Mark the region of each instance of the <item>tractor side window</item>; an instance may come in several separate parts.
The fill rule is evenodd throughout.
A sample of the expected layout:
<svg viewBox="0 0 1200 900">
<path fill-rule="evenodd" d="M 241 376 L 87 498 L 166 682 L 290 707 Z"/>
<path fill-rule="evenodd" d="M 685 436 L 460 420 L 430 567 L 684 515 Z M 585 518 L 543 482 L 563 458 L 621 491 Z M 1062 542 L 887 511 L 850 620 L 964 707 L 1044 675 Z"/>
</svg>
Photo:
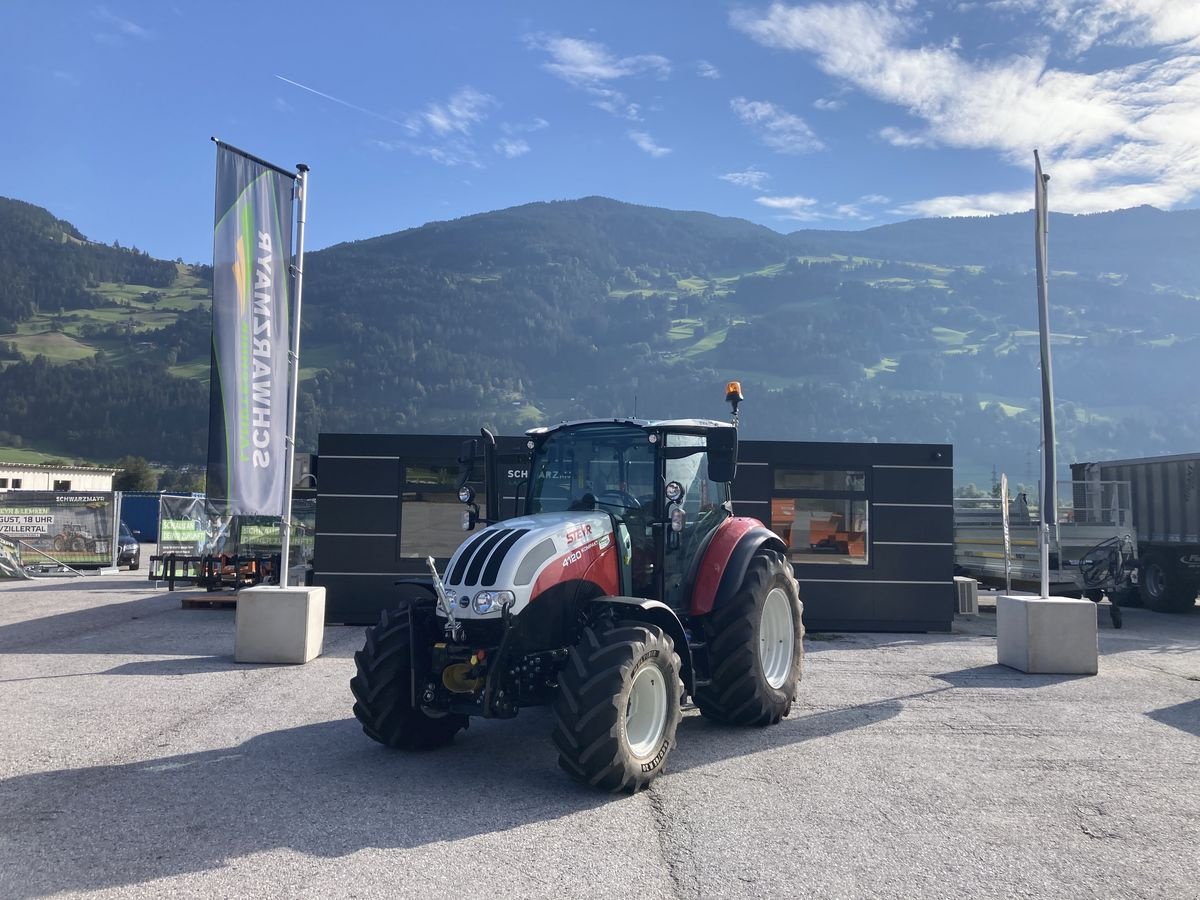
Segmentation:
<svg viewBox="0 0 1200 900">
<path fill-rule="evenodd" d="M 695 448 L 696 452 L 678 459 L 667 459 L 666 464 L 666 482 L 677 481 L 683 485 L 685 492 L 682 505 L 687 515 L 687 520 L 692 523 L 701 516 L 723 505 L 728 498 L 727 485 L 710 479 L 708 472 L 705 438 L 701 435 L 667 434 L 665 447 L 670 448 Z"/>
</svg>

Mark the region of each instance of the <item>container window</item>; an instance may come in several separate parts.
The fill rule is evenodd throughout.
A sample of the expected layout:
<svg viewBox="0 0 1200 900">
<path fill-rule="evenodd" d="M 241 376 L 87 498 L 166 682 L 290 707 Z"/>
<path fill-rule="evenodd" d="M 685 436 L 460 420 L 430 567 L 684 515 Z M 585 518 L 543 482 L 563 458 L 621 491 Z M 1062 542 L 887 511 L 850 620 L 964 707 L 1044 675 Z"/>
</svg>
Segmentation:
<svg viewBox="0 0 1200 900">
<path fill-rule="evenodd" d="M 789 559 L 796 564 L 821 564 L 866 565 L 868 561 L 868 506 L 865 470 L 778 469 L 774 473 L 774 489 L 771 505 L 771 528 L 787 543 Z"/>
</svg>

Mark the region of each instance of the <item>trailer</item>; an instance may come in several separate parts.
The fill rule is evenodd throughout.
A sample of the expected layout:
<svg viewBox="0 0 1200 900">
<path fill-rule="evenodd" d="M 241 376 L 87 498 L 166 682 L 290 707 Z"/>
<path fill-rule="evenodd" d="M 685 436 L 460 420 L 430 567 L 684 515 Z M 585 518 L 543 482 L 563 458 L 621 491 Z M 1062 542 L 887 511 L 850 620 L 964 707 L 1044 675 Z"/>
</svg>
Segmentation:
<svg viewBox="0 0 1200 900">
<path fill-rule="evenodd" d="M 1115 481 L 1059 482 L 1058 491 L 1060 502 L 1050 536 L 1049 582 L 1052 594 L 1082 596 L 1097 600 L 1106 594 L 1114 601 L 1135 591 L 1137 534 L 1129 484 Z M 954 502 L 954 550 L 956 575 L 972 577 L 986 584 L 1036 589 L 1040 582 L 1040 538 L 1041 518 L 1035 502 L 1031 504 L 1023 493 L 1009 500 L 1007 547 L 1004 532 L 1004 511 L 999 498 L 956 498 Z"/>
<path fill-rule="evenodd" d="M 1129 482 L 1134 519 L 1137 523 L 1138 592 L 1143 603 L 1151 609 L 1162 612 L 1186 612 L 1194 610 L 1200 579 L 1200 453 L 1169 456 L 1075 463 L 1071 466 L 1073 479 L 1084 484 L 1096 484 L 1115 479 Z"/>
</svg>

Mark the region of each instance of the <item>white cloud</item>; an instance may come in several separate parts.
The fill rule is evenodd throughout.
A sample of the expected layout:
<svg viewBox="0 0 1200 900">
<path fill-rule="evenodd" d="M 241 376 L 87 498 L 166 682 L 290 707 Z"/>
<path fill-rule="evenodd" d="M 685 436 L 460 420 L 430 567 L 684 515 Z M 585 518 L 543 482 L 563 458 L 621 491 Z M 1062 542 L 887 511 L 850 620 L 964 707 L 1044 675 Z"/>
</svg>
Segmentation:
<svg viewBox="0 0 1200 900">
<path fill-rule="evenodd" d="M 1170 47 L 1153 59 L 1117 68 L 1080 70 L 1050 64 L 1052 43 L 1044 40 L 1022 53 L 972 59 L 957 45 L 920 44 L 922 18 L 910 0 L 889 3 L 791 6 L 776 2 L 764 12 L 738 11 L 731 15 L 732 24 L 762 45 L 805 53 L 828 75 L 905 111 L 924 126 L 919 130 L 891 128 L 879 132 L 885 140 L 901 145 L 920 140 L 927 144 L 993 151 L 1015 167 L 1032 169 L 1032 149 L 1041 148 L 1045 169 L 1055 177 L 1055 209 L 1067 212 L 1089 212 L 1141 203 L 1170 207 L 1195 199 L 1200 188 L 1200 44 L 1200 4 L 1147 0 L 1072 0 L 1009 0 L 988 5 L 991 12 L 1034 12 L 1080 47 L 1102 42 Z M 909 204 L 901 209 L 929 213 L 1009 212 L 1030 208 L 1032 190 L 937 197 Z"/>
<path fill-rule="evenodd" d="M 115 44 L 120 42 L 121 38 L 130 37 L 146 41 L 154 36 L 150 30 L 131 20 L 120 17 L 111 12 L 107 6 L 100 5 L 93 8 L 91 16 L 107 26 L 107 30 L 94 35 L 95 39 L 103 43 Z"/>
<path fill-rule="evenodd" d="M 554 36 L 533 36 L 528 41 L 534 46 L 550 54 L 552 61 L 542 65 L 546 70 L 572 84 L 579 86 L 592 85 L 647 72 L 663 76 L 668 75 L 671 69 L 669 60 L 659 55 L 651 54 L 616 58 L 603 44 L 574 38 Z"/>
<path fill-rule="evenodd" d="M 550 123 L 545 119 L 541 117 L 535 117 L 529 121 L 516 123 L 506 122 L 501 123 L 500 127 L 502 132 L 507 135 L 537 132 L 549 127 Z"/>
<path fill-rule="evenodd" d="M 777 152 L 789 154 L 799 154 L 823 149 L 823 145 L 803 119 L 769 102 L 748 100 L 738 96 L 731 101 L 731 107 L 742 122 L 752 127 L 766 145 Z"/>
<path fill-rule="evenodd" d="M 895 147 L 908 148 L 929 147 L 934 145 L 927 137 L 892 126 L 887 126 L 879 130 L 879 137 Z"/>
<path fill-rule="evenodd" d="M 550 61 L 543 64 L 543 68 L 570 84 L 583 90 L 594 98 L 593 105 L 613 115 L 633 121 L 640 121 L 640 105 L 630 101 L 624 93 L 612 86 L 613 82 L 639 75 L 649 75 L 665 78 L 672 71 L 668 58 L 655 54 L 618 57 L 611 53 L 605 45 L 576 38 L 540 35 L 526 37 L 527 46 L 549 53 Z"/>
<path fill-rule="evenodd" d="M 824 111 L 836 111 L 842 109 L 845 104 L 841 99 L 833 98 L 819 98 L 813 102 L 814 108 Z"/>
<path fill-rule="evenodd" d="M 1098 44 L 1130 45 L 1135 46 L 1196 45 L 1200 39 L 1200 6 L 1190 0 L 997 0 L 992 7 L 1002 10 L 1008 9 L 1037 15 L 1041 22 L 1060 33 L 1071 42 L 1073 51 L 1081 53 Z"/>
<path fill-rule="evenodd" d="M 812 221 L 820 218 L 818 211 L 819 201 L 813 198 L 798 196 L 761 196 L 756 198 L 757 203 L 768 208 L 783 212 L 782 218 L 804 221 Z"/>
<path fill-rule="evenodd" d="M 474 125 L 486 118 L 488 111 L 497 104 L 495 98 L 472 87 L 466 86 L 454 93 L 443 103 L 432 103 L 422 112 L 410 118 L 406 124 L 410 131 L 417 133 L 427 129 L 440 136 L 456 133 L 467 136 Z"/>
<path fill-rule="evenodd" d="M 758 191 L 762 190 L 770 177 L 767 173 L 752 166 L 742 172 L 732 172 L 720 175 L 719 179 L 741 187 L 746 187 Z"/>
<path fill-rule="evenodd" d="M 696 64 L 696 68 L 697 74 L 701 77 L 711 79 L 718 79 L 722 78 L 720 70 L 716 66 L 705 60 L 699 60 Z"/>
<path fill-rule="evenodd" d="M 493 148 L 498 154 L 511 159 L 525 154 L 529 152 L 531 148 L 527 141 L 523 139 L 501 138 L 494 143 Z"/>
<path fill-rule="evenodd" d="M 651 156 L 656 158 L 660 158 L 671 153 L 671 149 L 658 145 L 650 135 L 644 132 L 636 131 L 630 131 L 627 135 L 639 148 Z"/>
<path fill-rule="evenodd" d="M 761 196 L 756 198 L 757 203 L 768 208 L 780 211 L 779 219 L 809 222 L 824 220 L 840 220 L 869 221 L 875 218 L 875 213 L 865 208 L 887 204 L 889 199 L 881 195 L 870 194 L 860 197 L 856 202 L 824 203 L 814 198 L 799 195 L 791 196 Z"/>
<path fill-rule="evenodd" d="M 437 164 L 449 167 L 465 166 L 478 169 L 484 168 L 474 148 L 462 140 L 452 140 L 437 144 L 428 144 L 405 140 L 391 140 L 371 139 L 367 144 L 388 151 L 405 151 L 415 156 L 429 159 Z"/>
</svg>

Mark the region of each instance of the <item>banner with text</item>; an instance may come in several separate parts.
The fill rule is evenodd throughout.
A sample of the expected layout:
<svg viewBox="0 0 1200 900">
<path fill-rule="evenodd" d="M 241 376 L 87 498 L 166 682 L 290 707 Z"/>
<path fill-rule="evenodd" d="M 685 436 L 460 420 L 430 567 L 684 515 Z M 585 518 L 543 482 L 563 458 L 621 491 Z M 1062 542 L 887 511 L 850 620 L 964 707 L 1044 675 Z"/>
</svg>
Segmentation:
<svg viewBox="0 0 1200 900">
<path fill-rule="evenodd" d="M 20 555 L 26 565 L 60 563 L 75 567 L 109 566 L 114 564 L 117 509 L 113 493 L 105 492 L 96 494 L 10 491 L 0 494 L 0 532 L 11 541 L 24 546 Z"/>
<path fill-rule="evenodd" d="M 213 282 L 213 321 L 207 490 L 209 499 L 228 515 L 279 515 L 283 514 L 288 402 L 289 299 L 291 279 L 294 176 L 218 142 L 217 158 Z"/>
</svg>

